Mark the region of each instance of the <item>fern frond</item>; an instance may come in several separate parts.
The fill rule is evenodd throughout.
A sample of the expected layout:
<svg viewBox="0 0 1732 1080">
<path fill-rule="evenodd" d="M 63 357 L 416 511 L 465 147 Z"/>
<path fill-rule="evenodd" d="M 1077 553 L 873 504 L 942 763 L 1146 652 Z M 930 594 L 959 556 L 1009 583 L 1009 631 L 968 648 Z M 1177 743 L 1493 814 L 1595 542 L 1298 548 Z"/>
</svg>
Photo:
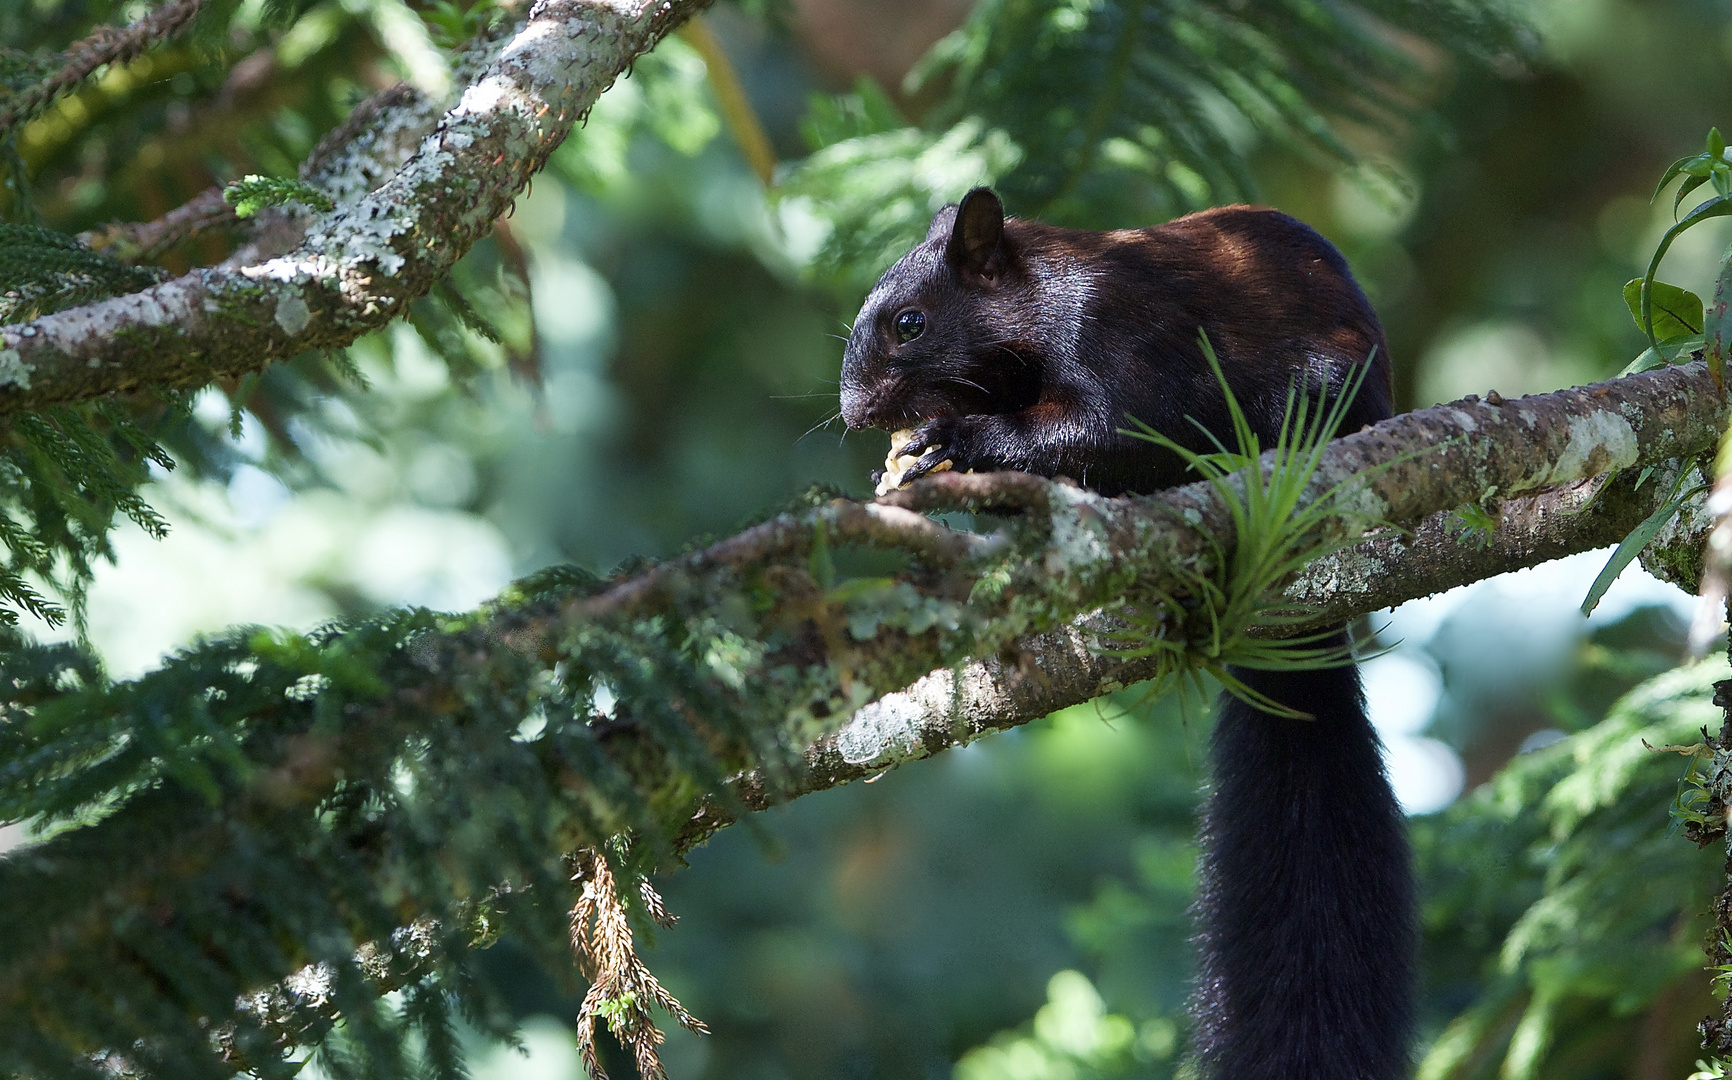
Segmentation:
<svg viewBox="0 0 1732 1080">
<path fill-rule="evenodd" d="M 1055 5 L 1025 0 L 993 0 L 977 7 L 969 21 L 921 73 L 956 80 L 947 113 L 974 116 L 1017 134 L 1026 152 L 1023 166 L 1002 181 L 1006 198 L 1030 216 L 1064 219 L 1099 210 L 1092 190 L 1085 208 L 1072 204 L 1090 178 L 1102 171 L 1129 172 L 1149 198 L 1177 212 L 1255 195 L 1248 162 L 1258 139 L 1267 137 L 1324 160 L 1349 163 L 1358 155 L 1339 132 L 1342 121 L 1393 134 L 1419 112 L 1427 79 L 1421 60 L 1388 30 L 1412 32 L 1455 52 L 1483 57 L 1526 49 L 1520 22 L 1502 5 L 1467 2 L 1429 5 L 1387 0 L 1354 6 L 1282 0 L 1249 7 L 1210 0 L 1131 0 Z M 1207 180 L 1206 191 L 1188 190 L 1167 171 L 1176 164 Z M 1112 151 L 1115 141 L 1146 152 L 1146 159 Z"/>
</svg>

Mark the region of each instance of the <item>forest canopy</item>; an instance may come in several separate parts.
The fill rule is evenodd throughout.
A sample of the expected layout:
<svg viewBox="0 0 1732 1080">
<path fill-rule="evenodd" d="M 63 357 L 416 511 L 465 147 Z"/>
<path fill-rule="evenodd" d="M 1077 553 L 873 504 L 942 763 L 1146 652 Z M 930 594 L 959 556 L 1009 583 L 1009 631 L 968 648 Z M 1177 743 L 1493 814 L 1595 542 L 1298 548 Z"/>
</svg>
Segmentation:
<svg viewBox="0 0 1732 1080">
<path fill-rule="evenodd" d="M 19 1077 L 552 1075 L 1088 1077 L 1185 1075 L 1202 697 L 1163 690 L 1222 669 L 1200 595 L 1362 625 L 1369 695 L 1419 852 L 1425 941 L 1420 1077 L 1724 1076 L 1732 1044 L 1719 1020 L 1732 958 L 1722 901 L 1724 637 L 1686 658 L 1691 617 L 1726 414 L 1720 330 L 1732 168 L 1717 130 L 1732 99 L 1726 14 L 1688 1 L 1237 2 L 421 0 L 30 0 L 0 9 L 0 1040 L 0 1070 Z M 1306 497 L 1279 573 L 1253 589 L 1231 577 L 1232 491 L 1200 483 L 1151 500 L 1112 500 L 1034 477 L 941 477 L 872 503 L 881 436 L 843 432 L 834 412 L 840 341 L 868 286 L 948 202 L 988 183 L 1015 214 L 1082 228 L 1140 227 L 1221 203 L 1262 201 L 1309 221 L 1343 250 L 1387 324 L 1401 409 L 1384 446 L 1350 438 L 1319 454 L 1315 479 L 1377 502 Z M 1118 634 L 1127 603 L 1152 605 L 1183 649 L 1131 659 Z M 1708 560 L 1708 637 L 1720 631 L 1725 569 Z"/>
</svg>

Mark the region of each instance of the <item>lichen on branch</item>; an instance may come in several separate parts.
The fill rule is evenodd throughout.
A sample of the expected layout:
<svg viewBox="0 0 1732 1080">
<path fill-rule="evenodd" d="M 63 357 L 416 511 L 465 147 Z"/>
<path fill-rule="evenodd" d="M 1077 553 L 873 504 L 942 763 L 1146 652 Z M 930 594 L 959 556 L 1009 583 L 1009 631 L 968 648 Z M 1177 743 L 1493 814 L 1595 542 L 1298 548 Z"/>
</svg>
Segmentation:
<svg viewBox="0 0 1732 1080">
<path fill-rule="evenodd" d="M 312 220 L 295 250 L 260 262 L 201 269 L 133 294 L 61 312 L 0 332 L 0 413 L 154 386 L 159 389 L 194 387 L 311 349 L 340 347 L 389 322 L 430 289 L 492 224 L 606 88 L 644 52 L 709 0 L 542 0 L 395 173 L 367 193 L 333 191 L 317 177 L 307 179 L 339 200 L 336 210 Z"/>
</svg>

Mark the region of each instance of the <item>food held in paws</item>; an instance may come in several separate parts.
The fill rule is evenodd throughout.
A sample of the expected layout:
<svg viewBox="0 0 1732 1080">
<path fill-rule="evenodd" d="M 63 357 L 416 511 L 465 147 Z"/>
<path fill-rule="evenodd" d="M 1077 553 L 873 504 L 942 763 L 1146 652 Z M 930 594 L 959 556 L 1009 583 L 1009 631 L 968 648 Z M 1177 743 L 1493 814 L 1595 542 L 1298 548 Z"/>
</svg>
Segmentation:
<svg viewBox="0 0 1732 1080">
<path fill-rule="evenodd" d="M 881 496 L 905 486 L 902 477 L 919 460 L 920 455 L 904 455 L 902 451 L 913 439 L 915 428 L 906 428 L 891 433 L 891 446 L 885 461 L 885 468 L 875 490 L 875 496 Z M 935 473 L 950 470 L 953 464 L 946 459 L 929 471 Z"/>
</svg>

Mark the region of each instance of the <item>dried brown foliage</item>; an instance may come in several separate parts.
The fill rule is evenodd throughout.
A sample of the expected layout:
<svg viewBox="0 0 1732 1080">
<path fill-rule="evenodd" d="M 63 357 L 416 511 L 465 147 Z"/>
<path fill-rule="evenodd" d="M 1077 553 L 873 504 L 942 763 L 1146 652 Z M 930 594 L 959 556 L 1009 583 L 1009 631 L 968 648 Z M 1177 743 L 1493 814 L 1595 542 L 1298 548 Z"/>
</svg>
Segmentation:
<svg viewBox="0 0 1732 1080">
<path fill-rule="evenodd" d="M 658 1007 L 672 1015 L 679 1024 L 698 1035 L 707 1034 L 709 1030 L 660 984 L 638 957 L 624 902 L 620 896 L 614 872 L 604 853 L 588 848 L 574 856 L 573 881 L 582 881 L 582 891 L 571 913 L 571 940 L 580 968 L 590 983 L 577 1017 L 579 1047 L 584 1065 L 593 1080 L 609 1080 L 595 1049 L 596 1020 L 605 1020 L 611 1034 L 633 1052 L 642 1080 L 668 1080 L 658 1052 L 666 1036 L 653 1024 L 653 1010 Z M 638 881 L 638 891 L 645 913 L 658 924 L 667 928 L 676 922 L 646 878 Z"/>
</svg>

